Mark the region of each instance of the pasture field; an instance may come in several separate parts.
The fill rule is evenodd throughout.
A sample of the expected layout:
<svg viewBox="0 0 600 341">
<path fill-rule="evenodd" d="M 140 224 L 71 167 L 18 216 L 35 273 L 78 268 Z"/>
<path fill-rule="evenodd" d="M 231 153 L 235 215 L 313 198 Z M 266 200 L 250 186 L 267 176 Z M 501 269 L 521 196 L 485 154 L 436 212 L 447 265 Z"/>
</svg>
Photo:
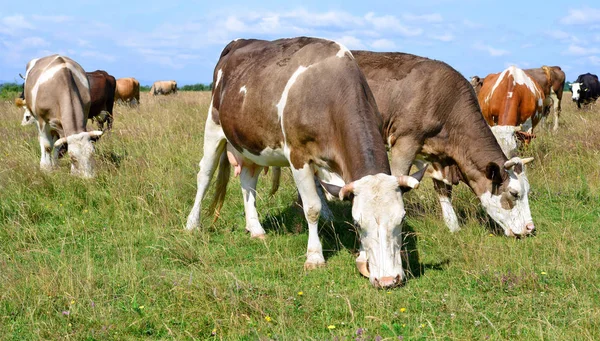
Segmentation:
<svg viewBox="0 0 600 341">
<path fill-rule="evenodd" d="M 454 203 L 463 228 L 454 235 L 446 229 L 430 180 L 404 197 L 407 208 L 406 245 L 411 276 L 405 286 L 388 291 L 375 289 L 354 267 L 354 253 L 358 246 L 347 203 L 332 204 L 337 220 L 320 224 L 328 265 L 308 273 L 303 270 L 307 239 L 306 222 L 295 204 L 296 194 L 289 171 L 283 171 L 282 187 L 274 197 L 268 197 L 269 179 L 263 175 L 259 183 L 258 209 L 267 232 L 266 240 L 251 240 L 244 230 L 243 204 L 238 179 L 231 180 L 222 215 L 217 221 L 204 209 L 201 229 L 190 233 L 183 229 L 196 192 L 196 175 L 202 151 L 203 129 L 210 98 L 209 92 L 181 92 L 175 96 L 152 98 L 143 94 L 140 108 L 117 106 L 114 129 L 97 142 L 97 177 L 89 181 L 69 176 L 68 159 L 61 159 L 59 169 L 49 175 L 39 170 L 39 148 L 36 126 L 20 127 L 22 112 L 10 102 L 0 102 L 0 325 L 0 340 L 222 340 L 399 340 L 600 340 L 600 110 L 577 111 L 567 93 L 560 130 L 555 135 L 538 126 L 537 137 L 523 155 L 537 158 L 528 168 L 532 191 L 529 198 L 538 234 L 518 241 L 494 232 L 477 199 L 464 184 L 457 188 Z"/>
</svg>

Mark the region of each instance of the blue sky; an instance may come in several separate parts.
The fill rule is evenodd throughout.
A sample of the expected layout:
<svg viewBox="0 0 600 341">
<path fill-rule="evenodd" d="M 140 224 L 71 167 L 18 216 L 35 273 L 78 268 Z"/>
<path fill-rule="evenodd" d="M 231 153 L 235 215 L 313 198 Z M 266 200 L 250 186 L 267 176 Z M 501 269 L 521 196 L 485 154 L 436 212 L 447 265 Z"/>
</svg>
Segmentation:
<svg viewBox="0 0 600 341">
<path fill-rule="evenodd" d="M 295 1 L 189 1 L 169 0 L 120 1 L 105 0 L 51 1 L 29 0 L 25 2 L 7 2 L 0 10 L 0 81 L 16 81 L 30 59 L 54 53 L 66 54 L 76 60 L 88 71 L 104 69 L 118 78 L 132 76 L 147 84 L 159 79 L 175 79 L 180 84 L 209 83 L 221 50 L 231 40 L 237 38 L 272 39 L 304 35 L 327 38 L 341 42 L 351 49 L 406 52 L 445 61 L 466 76 L 487 74 L 500 71 L 512 64 L 523 68 L 557 65 L 561 66 L 571 81 L 584 72 L 600 73 L 600 4 L 596 1 L 555 1 L 545 2 L 529 1 L 435 0 L 405 1 Z"/>
</svg>

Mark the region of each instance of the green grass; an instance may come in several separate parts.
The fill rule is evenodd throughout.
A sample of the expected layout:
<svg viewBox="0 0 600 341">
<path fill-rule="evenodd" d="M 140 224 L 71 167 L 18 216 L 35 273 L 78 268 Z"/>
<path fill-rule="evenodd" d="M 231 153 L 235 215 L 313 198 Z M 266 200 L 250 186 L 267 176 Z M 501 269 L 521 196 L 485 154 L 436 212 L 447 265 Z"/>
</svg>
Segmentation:
<svg viewBox="0 0 600 341">
<path fill-rule="evenodd" d="M 354 268 L 354 253 L 358 245 L 349 221 L 349 205 L 333 204 L 338 217 L 334 224 L 323 222 L 321 232 L 328 266 L 307 273 L 303 269 L 307 237 L 305 220 L 293 203 L 297 197 L 288 171 L 284 171 L 282 189 L 273 197 L 268 196 L 268 177 L 260 177 L 258 209 L 268 233 L 266 241 L 251 240 L 244 230 L 243 207 L 238 179 L 233 180 L 219 221 L 204 212 L 201 230 L 190 233 L 183 228 L 193 202 L 209 94 L 189 92 L 157 99 L 143 94 L 140 109 L 116 106 L 115 128 L 97 143 L 98 177 L 87 181 L 69 176 L 68 160 L 60 160 L 60 168 L 50 175 L 40 171 L 36 127 L 20 127 L 22 112 L 9 103 L 1 103 L 0 186 L 0 340 L 125 340 L 148 339 L 198 340 L 213 339 L 241 340 L 354 339 L 361 328 L 363 340 L 385 339 L 426 340 L 600 340 L 600 234 L 599 230 L 600 138 L 596 133 L 600 120 L 598 111 L 578 112 L 570 102 L 564 104 L 562 127 L 556 135 L 538 128 L 538 137 L 523 154 L 537 159 L 528 169 L 532 188 L 530 203 L 538 233 L 535 237 L 518 240 L 490 234 L 489 222 L 473 194 L 463 184 L 456 190 L 455 205 L 464 229 L 452 235 L 444 225 L 430 182 L 405 196 L 408 214 L 406 239 L 412 277 L 404 287 L 388 291 L 375 289 Z"/>
</svg>

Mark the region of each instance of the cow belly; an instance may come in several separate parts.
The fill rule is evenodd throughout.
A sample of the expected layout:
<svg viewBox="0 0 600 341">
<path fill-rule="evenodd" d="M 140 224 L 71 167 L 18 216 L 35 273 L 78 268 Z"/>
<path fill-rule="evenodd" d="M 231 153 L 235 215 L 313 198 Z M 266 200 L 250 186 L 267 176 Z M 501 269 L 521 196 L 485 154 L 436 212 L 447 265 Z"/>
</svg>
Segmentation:
<svg viewBox="0 0 600 341">
<path fill-rule="evenodd" d="M 263 150 L 257 155 L 250 152 L 248 150 L 242 149 L 242 155 L 257 165 L 266 166 L 288 167 L 289 163 L 284 153 L 283 149 L 277 148 L 273 149 L 273 148 L 268 147 Z"/>
</svg>

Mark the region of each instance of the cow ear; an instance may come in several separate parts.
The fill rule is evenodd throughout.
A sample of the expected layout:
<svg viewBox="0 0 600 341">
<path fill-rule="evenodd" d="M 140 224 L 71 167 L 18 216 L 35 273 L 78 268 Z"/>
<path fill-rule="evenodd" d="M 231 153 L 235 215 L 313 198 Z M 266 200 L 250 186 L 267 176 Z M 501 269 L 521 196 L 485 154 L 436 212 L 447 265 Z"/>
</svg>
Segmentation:
<svg viewBox="0 0 600 341">
<path fill-rule="evenodd" d="M 346 201 L 346 200 L 350 201 L 352 200 L 354 196 L 353 189 L 353 185 L 352 183 L 347 185 L 343 187 L 341 187 L 323 182 L 324 181 L 320 181 L 321 184 L 324 189 L 329 193 L 337 198 L 341 198 L 339 199 L 342 200 Z"/>
<path fill-rule="evenodd" d="M 320 181 L 320 182 L 322 186 L 327 192 L 336 197 L 339 197 L 339 192 L 341 191 L 342 187 L 326 183 L 327 182 Z"/>
<path fill-rule="evenodd" d="M 492 181 L 493 183 L 498 184 L 502 183 L 502 179 L 500 166 L 497 163 L 491 162 L 486 166 L 486 178 Z"/>
<path fill-rule="evenodd" d="M 418 188 L 419 184 L 421 181 L 426 171 L 429 164 L 425 164 L 425 166 L 416 172 L 411 175 L 410 177 L 415 179 L 412 182 L 414 183 L 414 181 L 415 180 L 417 180 L 416 184 L 414 184 L 412 185 L 414 186 L 400 184 L 401 189 L 403 193 L 406 193 L 413 189 L 414 189 Z"/>
</svg>

